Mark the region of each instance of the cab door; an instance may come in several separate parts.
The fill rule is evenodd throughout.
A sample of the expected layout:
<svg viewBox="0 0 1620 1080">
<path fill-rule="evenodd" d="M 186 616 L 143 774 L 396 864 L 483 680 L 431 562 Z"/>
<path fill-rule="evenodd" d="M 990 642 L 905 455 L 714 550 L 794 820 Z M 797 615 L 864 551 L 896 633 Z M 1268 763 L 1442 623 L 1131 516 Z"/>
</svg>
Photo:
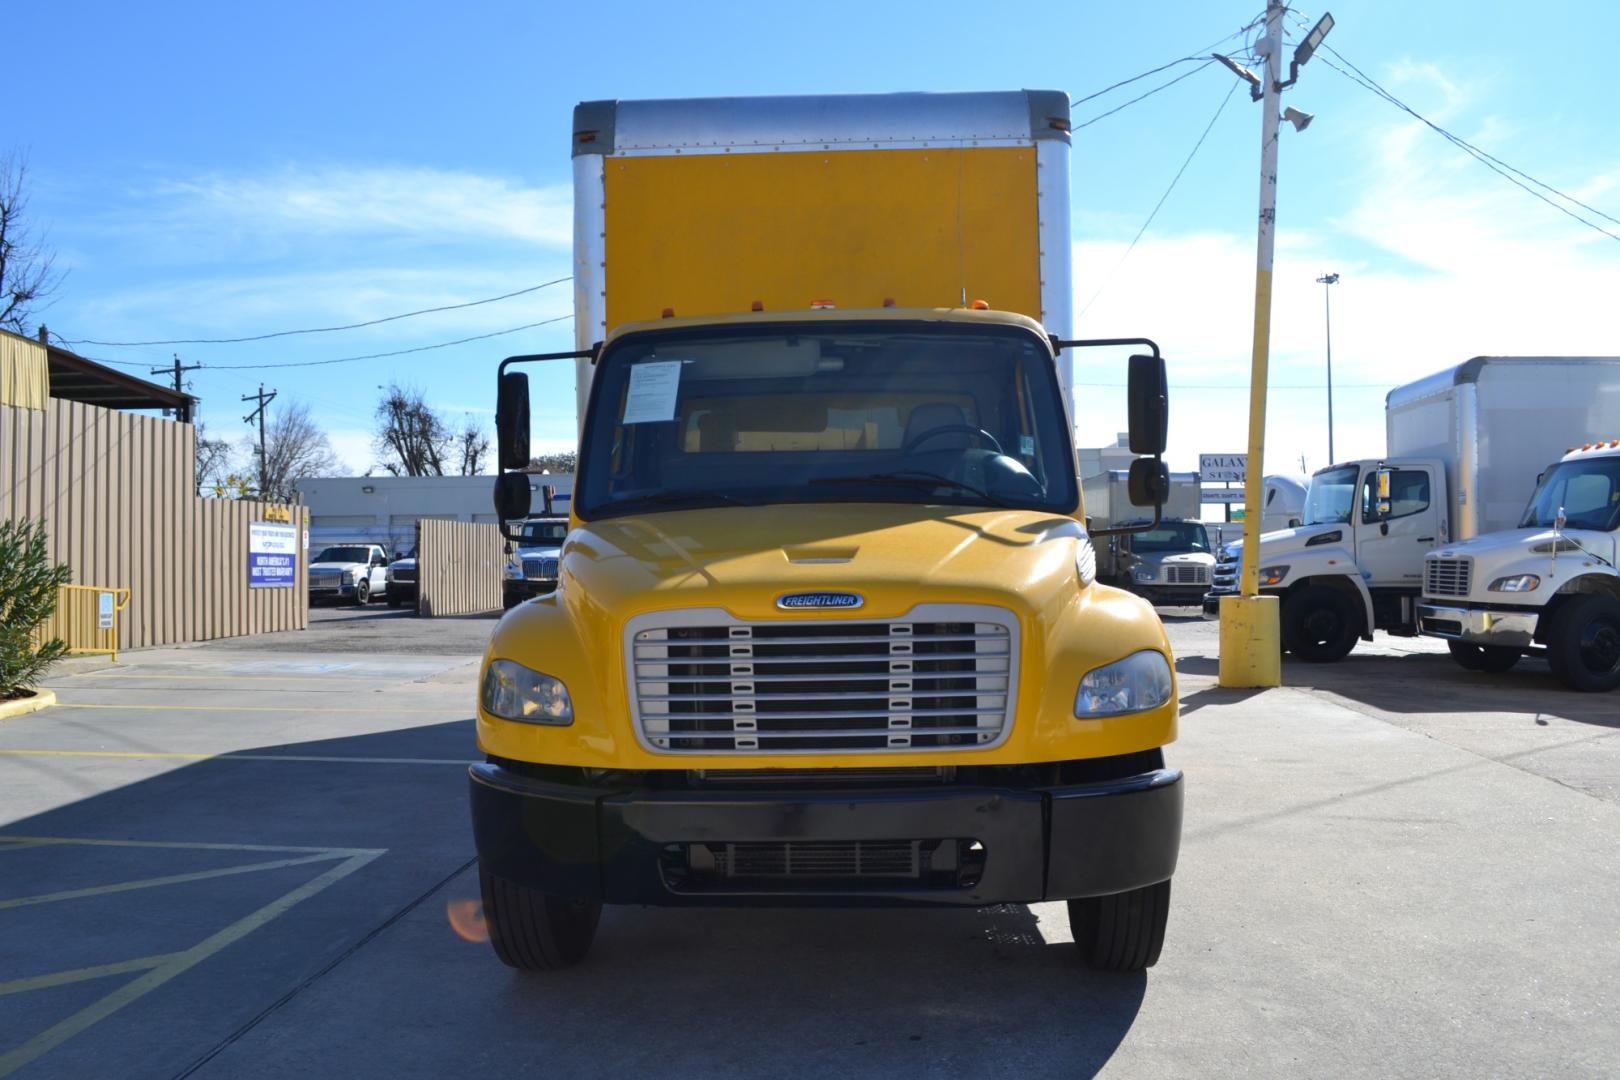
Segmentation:
<svg viewBox="0 0 1620 1080">
<path fill-rule="evenodd" d="M 1446 541 L 1441 528 L 1444 477 L 1434 465 L 1417 465 L 1391 468 L 1389 498 L 1380 499 L 1377 468 L 1368 469 L 1362 480 L 1358 510 L 1360 523 L 1356 531 L 1357 561 L 1369 588 L 1422 588 L 1423 554 Z"/>
</svg>

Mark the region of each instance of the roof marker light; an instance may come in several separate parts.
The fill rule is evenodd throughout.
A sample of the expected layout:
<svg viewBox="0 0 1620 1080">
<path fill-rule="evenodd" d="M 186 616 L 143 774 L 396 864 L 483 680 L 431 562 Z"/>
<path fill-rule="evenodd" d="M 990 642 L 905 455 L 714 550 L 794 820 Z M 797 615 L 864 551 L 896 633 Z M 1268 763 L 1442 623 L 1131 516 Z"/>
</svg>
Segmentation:
<svg viewBox="0 0 1620 1080">
<path fill-rule="evenodd" d="M 892 297 L 885 297 L 882 301 L 882 307 L 887 308 L 894 308 L 896 305 L 896 300 Z"/>
<path fill-rule="evenodd" d="M 816 310 L 835 309 L 836 305 L 834 301 L 830 299 L 812 299 L 810 306 L 810 310 Z"/>
<path fill-rule="evenodd" d="M 985 300 L 979 299 L 974 299 L 969 306 L 973 310 L 989 310 L 990 305 Z"/>
<path fill-rule="evenodd" d="M 763 312 L 765 309 L 762 301 L 757 299 L 751 302 L 751 311 L 756 312 Z"/>
<path fill-rule="evenodd" d="M 667 307 L 662 310 L 661 317 L 666 319 L 674 317 L 676 311 L 671 307 Z"/>
</svg>

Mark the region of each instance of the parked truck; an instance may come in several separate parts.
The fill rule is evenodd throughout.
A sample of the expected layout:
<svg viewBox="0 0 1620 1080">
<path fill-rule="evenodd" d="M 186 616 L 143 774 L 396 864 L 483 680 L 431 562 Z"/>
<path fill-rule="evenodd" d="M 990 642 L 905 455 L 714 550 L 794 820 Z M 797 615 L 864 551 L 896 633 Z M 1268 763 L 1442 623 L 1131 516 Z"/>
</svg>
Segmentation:
<svg viewBox="0 0 1620 1080">
<path fill-rule="evenodd" d="M 1156 524 L 1129 500 L 1129 474 L 1123 470 L 1110 470 L 1082 480 L 1088 528 L 1106 529 L 1123 525 L 1143 527 L 1140 531 L 1111 536 L 1098 552 L 1098 580 L 1140 594 L 1156 606 L 1198 605 L 1209 587 L 1215 558 L 1208 530 L 1199 519 L 1202 503 L 1199 473 L 1170 473 L 1170 488 Z"/>
<path fill-rule="evenodd" d="M 1258 557 L 1260 590 L 1281 596 L 1282 648 L 1301 660 L 1337 661 L 1378 629 L 1400 636 L 1416 636 L 1427 552 L 1455 542 L 1517 526 L 1540 473 L 1574 441 L 1588 441 L 1588 432 L 1620 430 L 1620 357 L 1479 357 L 1390 391 L 1386 399 L 1386 457 L 1337 463 L 1312 475 L 1301 527 L 1263 534 Z M 1204 609 L 1214 614 L 1220 596 L 1237 592 L 1241 543 L 1225 547 Z"/>
<path fill-rule="evenodd" d="M 1574 446 L 1543 475 L 1516 528 L 1481 535 L 1429 553 L 1425 561 L 1423 600 L 1417 608 L 1421 633 L 1446 639 L 1453 658 L 1466 669 L 1498 672 L 1509 670 L 1527 651 L 1542 654 L 1563 684 L 1585 692 L 1620 689 L 1620 544 L 1620 439 L 1611 438 Z M 1612 418 L 1620 413 L 1620 381 L 1612 382 L 1598 392 L 1609 401 L 1597 410 Z M 1620 433 L 1620 423 L 1607 430 Z"/>
<path fill-rule="evenodd" d="M 1154 964 L 1163 941 L 1181 828 L 1182 778 L 1162 753 L 1176 733 L 1175 675 L 1164 628 L 1143 599 L 1099 583 L 1075 467 L 1071 364 L 1076 348 L 1130 349 L 1127 399 L 1138 501 L 1164 499 L 1164 361 L 1146 339 L 1071 342 L 1068 97 L 1056 91 L 582 103 L 574 113 L 576 351 L 509 358 L 501 364 L 496 428 L 502 468 L 518 469 L 529 457 L 526 362 L 575 359 L 583 420 L 576 483 L 556 591 L 518 604 L 496 626 L 483 661 L 471 795 L 485 913 L 496 955 L 518 969 L 560 968 L 584 957 L 605 904 L 988 904 L 1066 899 L 1081 958 L 1094 967 L 1132 971 Z M 500 520 L 524 518 L 530 489 L 520 472 L 496 478 Z"/>
</svg>

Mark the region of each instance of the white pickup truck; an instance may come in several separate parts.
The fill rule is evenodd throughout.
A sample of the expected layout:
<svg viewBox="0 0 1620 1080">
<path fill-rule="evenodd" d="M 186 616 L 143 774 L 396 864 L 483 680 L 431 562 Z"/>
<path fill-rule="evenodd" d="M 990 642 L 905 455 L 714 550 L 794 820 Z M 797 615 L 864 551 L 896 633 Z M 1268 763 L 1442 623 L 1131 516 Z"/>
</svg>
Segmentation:
<svg viewBox="0 0 1620 1080">
<path fill-rule="evenodd" d="M 311 602 L 321 599 L 337 600 L 346 598 L 361 606 L 386 593 L 387 556 L 381 545 L 356 543 L 328 546 L 317 554 L 308 567 L 309 595 Z"/>
</svg>

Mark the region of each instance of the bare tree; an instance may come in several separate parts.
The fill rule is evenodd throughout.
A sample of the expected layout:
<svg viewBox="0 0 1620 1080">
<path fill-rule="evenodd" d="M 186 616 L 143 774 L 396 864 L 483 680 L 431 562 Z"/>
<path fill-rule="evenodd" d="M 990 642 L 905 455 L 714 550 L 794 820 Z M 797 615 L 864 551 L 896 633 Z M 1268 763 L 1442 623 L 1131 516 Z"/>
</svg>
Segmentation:
<svg viewBox="0 0 1620 1080">
<path fill-rule="evenodd" d="M 536 455 L 532 457 L 527 471 L 534 472 L 571 473 L 575 471 L 577 462 L 577 453 L 573 451 Z"/>
<path fill-rule="evenodd" d="M 342 467 L 326 435 L 314 423 L 306 403 L 290 403 L 275 414 L 266 430 L 263 472 L 259 479 L 258 497 L 268 501 L 289 501 L 294 497 L 296 481 L 302 478 L 333 475 Z M 245 443 L 245 449 L 257 462 L 257 443 L 250 438 Z"/>
<path fill-rule="evenodd" d="M 222 485 L 232 469 L 233 448 L 228 440 L 221 438 L 209 438 L 203 424 L 199 423 L 195 425 L 195 480 L 199 493 L 210 492 Z"/>
<path fill-rule="evenodd" d="M 480 428 L 469 414 L 464 421 L 464 426 L 457 436 L 457 448 L 459 452 L 459 466 L 461 475 L 478 475 L 486 464 L 491 444 L 487 432 Z"/>
<path fill-rule="evenodd" d="M 0 326 L 25 335 L 31 334 L 29 323 L 42 303 L 53 293 L 61 280 L 54 268 L 54 255 L 34 234 L 26 222 L 28 199 L 26 189 L 27 161 L 10 153 L 0 157 Z"/>
<path fill-rule="evenodd" d="M 427 405 L 419 389 L 390 384 L 375 411 L 377 426 L 375 430 L 374 447 L 380 457 L 382 467 L 392 474 L 409 476 L 444 475 L 444 463 L 456 436 L 433 409 Z"/>
</svg>

